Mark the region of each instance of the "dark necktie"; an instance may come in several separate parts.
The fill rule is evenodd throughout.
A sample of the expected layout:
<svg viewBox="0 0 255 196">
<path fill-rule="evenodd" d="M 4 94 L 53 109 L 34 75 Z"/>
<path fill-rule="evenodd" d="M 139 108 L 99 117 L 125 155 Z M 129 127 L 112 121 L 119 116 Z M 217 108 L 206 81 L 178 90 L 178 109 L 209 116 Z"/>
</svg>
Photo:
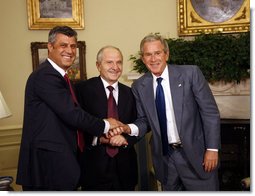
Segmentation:
<svg viewBox="0 0 255 196">
<path fill-rule="evenodd" d="M 78 129 L 77 131 L 77 140 L 78 146 L 81 152 L 83 152 L 84 147 L 84 143 L 83 132 L 79 131 Z M 77 99 L 73 90 L 72 85 L 70 81 L 70 79 L 69 79 L 67 74 L 65 74 L 64 77 L 66 81 L 68 84 L 72 97 L 73 100 L 76 105 L 79 105 Z"/>
<path fill-rule="evenodd" d="M 163 155 L 167 155 L 168 149 L 168 144 L 167 129 L 166 112 L 165 102 L 165 98 L 163 88 L 161 84 L 161 81 L 164 79 L 160 77 L 156 79 L 158 84 L 156 90 L 156 100 L 155 100 L 157 111 L 160 127 L 161 134 L 162 146 L 163 151 Z"/>
<path fill-rule="evenodd" d="M 108 118 L 113 118 L 118 119 L 118 111 L 117 107 L 116 102 L 113 96 L 113 92 L 114 88 L 111 86 L 109 86 L 107 87 L 110 92 L 108 99 Z M 106 149 L 107 154 L 111 157 L 113 157 L 118 153 L 118 149 L 117 147 L 107 146 Z"/>
</svg>

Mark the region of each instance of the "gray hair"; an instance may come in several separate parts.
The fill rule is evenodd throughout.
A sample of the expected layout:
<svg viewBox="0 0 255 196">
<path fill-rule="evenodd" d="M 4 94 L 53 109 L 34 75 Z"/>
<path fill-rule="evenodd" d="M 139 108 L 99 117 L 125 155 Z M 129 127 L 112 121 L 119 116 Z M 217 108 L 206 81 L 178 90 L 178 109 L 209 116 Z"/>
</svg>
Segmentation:
<svg viewBox="0 0 255 196">
<path fill-rule="evenodd" d="M 114 46 L 108 45 L 103 47 L 98 51 L 96 59 L 98 63 L 101 63 L 102 62 L 103 54 L 104 50 L 109 48 L 116 49 L 120 54 L 123 61 L 123 57 L 122 53 L 119 48 L 118 48 Z"/>
<path fill-rule="evenodd" d="M 53 28 L 52 28 L 49 33 L 48 40 L 49 43 L 54 43 L 56 39 L 56 35 L 59 34 L 63 34 L 69 37 L 74 37 L 77 43 L 77 32 L 70 27 L 66 26 L 57 26 Z"/>
<path fill-rule="evenodd" d="M 143 50 L 144 44 L 147 42 L 160 41 L 163 46 L 164 46 L 164 49 L 163 49 L 165 53 L 168 53 L 169 51 L 169 47 L 167 42 L 166 39 L 161 36 L 157 34 L 152 34 L 152 33 L 144 37 L 140 44 L 140 54 L 142 57 L 144 52 Z"/>
</svg>

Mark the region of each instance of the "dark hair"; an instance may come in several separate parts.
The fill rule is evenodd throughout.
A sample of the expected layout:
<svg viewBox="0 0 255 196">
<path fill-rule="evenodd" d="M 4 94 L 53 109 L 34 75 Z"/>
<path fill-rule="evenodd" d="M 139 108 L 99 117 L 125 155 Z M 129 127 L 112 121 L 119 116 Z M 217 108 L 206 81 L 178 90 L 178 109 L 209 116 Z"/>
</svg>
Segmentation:
<svg viewBox="0 0 255 196">
<path fill-rule="evenodd" d="M 57 33 L 58 34 L 63 34 L 69 37 L 75 37 L 76 42 L 77 40 L 77 32 L 70 27 L 66 26 L 55 26 L 55 27 L 51 29 L 49 33 L 48 40 L 49 43 L 54 43 L 55 41 Z"/>
</svg>

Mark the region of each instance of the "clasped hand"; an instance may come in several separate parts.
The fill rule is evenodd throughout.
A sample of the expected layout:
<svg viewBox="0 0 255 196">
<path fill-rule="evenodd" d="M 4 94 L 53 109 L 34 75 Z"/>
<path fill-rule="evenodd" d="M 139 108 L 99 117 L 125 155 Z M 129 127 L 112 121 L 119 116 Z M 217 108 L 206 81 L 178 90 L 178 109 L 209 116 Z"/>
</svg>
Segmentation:
<svg viewBox="0 0 255 196">
<path fill-rule="evenodd" d="M 109 119 L 105 119 L 109 122 L 110 126 L 110 129 L 106 135 L 107 138 L 113 137 L 113 136 L 122 134 L 123 133 L 130 134 L 131 131 L 128 125 L 124 124 L 121 122 L 113 118 L 107 118 Z"/>
<path fill-rule="evenodd" d="M 117 120 L 112 118 L 107 118 L 109 119 L 105 119 L 109 122 L 110 126 L 110 129 L 104 136 L 100 137 L 100 142 L 103 143 L 107 143 L 112 145 L 113 146 L 124 146 L 128 145 L 127 140 L 120 134 L 125 133 L 129 134 L 130 133 L 130 129 L 128 125 L 126 125 L 121 122 Z"/>
<path fill-rule="evenodd" d="M 100 143 L 103 144 L 108 144 L 112 146 L 127 146 L 128 144 L 128 143 L 124 136 L 120 135 L 116 135 L 112 137 L 108 138 L 107 139 L 105 135 L 103 136 L 102 136 L 98 139 L 100 139 Z"/>
</svg>

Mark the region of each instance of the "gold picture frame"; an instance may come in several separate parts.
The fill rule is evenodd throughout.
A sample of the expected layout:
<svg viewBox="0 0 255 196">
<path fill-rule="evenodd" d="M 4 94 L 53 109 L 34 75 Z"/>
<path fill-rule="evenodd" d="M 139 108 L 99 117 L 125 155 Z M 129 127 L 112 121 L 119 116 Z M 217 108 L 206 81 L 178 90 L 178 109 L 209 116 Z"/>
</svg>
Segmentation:
<svg viewBox="0 0 255 196">
<path fill-rule="evenodd" d="M 71 81 L 76 82 L 87 79 L 86 66 L 86 60 L 85 56 L 86 52 L 86 46 L 85 41 L 78 41 L 77 44 L 77 55 L 73 65 L 67 70 L 68 75 Z M 48 53 L 47 42 L 31 42 L 31 46 L 32 60 L 33 71 L 37 69 L 40 64 L 47 59 Z"/>
<path fill-rule="evenodd" d="M 203 33 L 213 33 L 217 32 L 226 33 L 233 33 L 246 32 L 250 30 L 250 0 L 237 0 L 233 1 L 225 0 L 178 0 L 177 8 L 178 16 L 178 36 L 184 36 L 195 35 Z"/>
<path fill-rule="evenodd" d="M 68 0 L 64 1 L 54 0 L 27 0 L 28 27 L 29 29 L 33 30 L 46 29 L 50 29 L 58 25 L 66 25 L 71 27 L 75 29 L 84 29 L 84 0 Z"/>
</svg>

